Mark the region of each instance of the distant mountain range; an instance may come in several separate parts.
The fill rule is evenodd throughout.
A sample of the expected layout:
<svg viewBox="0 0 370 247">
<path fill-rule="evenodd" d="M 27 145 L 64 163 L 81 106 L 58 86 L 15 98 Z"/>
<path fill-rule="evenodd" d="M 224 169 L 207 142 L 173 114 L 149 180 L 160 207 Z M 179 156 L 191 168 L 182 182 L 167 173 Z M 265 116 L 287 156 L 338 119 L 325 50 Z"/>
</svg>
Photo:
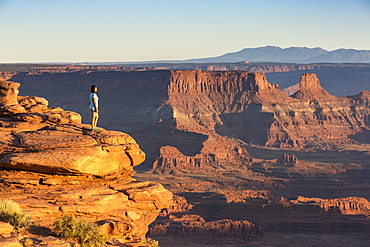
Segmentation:
<svg viewBox="0 0 370 247">
<path fill-rule="evenodd" d="M 313 63 L 370 63 L 370 50 L 340 49 L 329 51 L 318 47 L 314 48 L 300 47 L 281 48 L 276 46 L 264 46 L 266 47 L 250 48 L 246 48 L 237 52 L 227 53 L 223 55 L 215 57 L 183 60 L 165 60 L 149 61 L 127 62 L 85 62 L 82 64 L 91 65 L 141 65 L 150 66 L 150 64 L 192 63 L 233 63 L 246 61 L 251 62 L 265 62 L 288 63 L 302 63 L 306 64 Z"/>
<path fill-rule="evenodd" d="M 285 49 L 275 46 L 264 46 L 266 47 L 252 48 L 246 48 L 238 52 L 228 53 L 221 56 L 208 58 L 194 59 L 185 60 L 185 62 L 203 63 L 224 62 L 239 62 L 243 61 L 256 62 L 272 62 L 295 63 L 370 63 L 370 50 L 340 49 L 329 51 L 321 48 L 293 47 L 285 48 Z"/>
</svg>

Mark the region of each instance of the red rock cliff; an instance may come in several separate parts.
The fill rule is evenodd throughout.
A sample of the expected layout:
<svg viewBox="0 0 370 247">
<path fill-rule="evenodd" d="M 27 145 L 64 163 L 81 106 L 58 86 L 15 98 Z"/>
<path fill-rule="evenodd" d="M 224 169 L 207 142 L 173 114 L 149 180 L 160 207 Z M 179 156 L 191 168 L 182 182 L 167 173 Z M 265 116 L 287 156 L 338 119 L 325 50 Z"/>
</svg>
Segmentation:
<svg viewBox="0 0 370 247">
<path fill-rule="evenodd" d="M 216 147 L 224 138 L 235 139 L 265 145 L 285 147 L 299 147 L 320 145 L 317 143 L 348 143 L 352 141 L 348 136 L 356 134 L 369 127 L 368 117 L 370 113 L 367 106 L 368 99 L 364 96 L 353 97 L 349 98 L 332 96 L 322 88 L 316 74 L 303 74 L 300 81 L 300 90 L 291 97 L 287 96 L 275 85 L 268 82 L 264 74 L 241 71 L 146 71 L 142 72 L 94 72 L 87 74 L 80 72 L 76 73 L 29 75 L 19 74 L 14 78 L 24 82 L 27 90 L 45 94 L 56 103 L 65 104 L 67 108 L 81 112 L 88 120 L 89 116 L 84 98 L 90 84 L 97 84 L 104 102 L 101 107 L 101 124 L 130 133 L 141 145 L 148 155 L 148 164 L 154 162 L 160 155 L 161 146 L 173 146 L 186 156 L 194 156 L 203 152 L 207 142 Z M 220 151 L 213 150 L 205 153 L 213 155 Z M 62 99 L 59 94 L 66 95 Z"/>
<path fill-rule="evenodd" d="M 236 93 L 242 91 L 248 78 L 248 72 L 236 72 L 232 71 L 224 72 L 198 71 L 171 71 L 171 77 L 169 83 L 168 89 L 168 93 L 207 93 L 216 92 L 220 93 L 224 92 L 231 93 Z"/>
</svg>

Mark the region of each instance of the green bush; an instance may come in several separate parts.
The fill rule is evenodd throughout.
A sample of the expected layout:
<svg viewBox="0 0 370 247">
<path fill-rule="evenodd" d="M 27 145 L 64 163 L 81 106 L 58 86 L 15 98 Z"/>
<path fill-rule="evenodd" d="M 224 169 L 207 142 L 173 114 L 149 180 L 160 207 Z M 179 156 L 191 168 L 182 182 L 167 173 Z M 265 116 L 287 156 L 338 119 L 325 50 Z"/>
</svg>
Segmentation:
<svg viewBox="0 0 370 247">
<path fill-rule="evenodd" d="M 81 247 L 96 247 L 105 246 L 108 239 L 108 237 L 100 232 L 98 224 L 93 223 L 80 219 L 79 219 L 72 215 L 73 216 L 67 216 L 60 219 L 55 222 L 53 231 L 62 238 L 75 241 L 81 244 Z"/>
<path fill-rule="evenodd" d="M 0 199 L 0 221 L 6 222 L 10 224 L 18 231 L 23 230 L 29 227 L 31 218 L 29 214 L 23 213 L 21 207 L 15 202 L 11 200 L 7 199 Z"/>
</svg>

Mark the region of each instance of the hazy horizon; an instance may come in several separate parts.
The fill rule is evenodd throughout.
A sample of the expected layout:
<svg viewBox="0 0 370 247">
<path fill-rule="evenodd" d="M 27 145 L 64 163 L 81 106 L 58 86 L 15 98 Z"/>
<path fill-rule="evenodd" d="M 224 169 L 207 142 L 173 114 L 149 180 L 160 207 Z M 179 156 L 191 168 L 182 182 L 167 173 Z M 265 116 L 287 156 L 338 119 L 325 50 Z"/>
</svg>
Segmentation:
<svg viewBox="0 0 370 247">
<path fill-rule="evenodd" d="M 370 33 L 366 32 L 370 23 L 370 1 L 364 0 L 312 1 L 296 1 L 286 0 L 280 1 L 226 0 L 178 1 L 162 0 L 156 1 L 144 0 L 135 2 L 126 0 L 63 0 L 48 1 L 44 0 L 0 0 L 0 21 L 3 33 L 0 39 L 0 63 L 55 63 L 104 62 L 128 62 L 174 60 L 181 60 L 220 56 L 227 53 L 236 52 L 246 48 L 255 48 L 269 45 L 283 48 L 296 47 L 320 48 L 330 51 L 343 48 L 347 49 L 370 50 Z"/>
</svg>

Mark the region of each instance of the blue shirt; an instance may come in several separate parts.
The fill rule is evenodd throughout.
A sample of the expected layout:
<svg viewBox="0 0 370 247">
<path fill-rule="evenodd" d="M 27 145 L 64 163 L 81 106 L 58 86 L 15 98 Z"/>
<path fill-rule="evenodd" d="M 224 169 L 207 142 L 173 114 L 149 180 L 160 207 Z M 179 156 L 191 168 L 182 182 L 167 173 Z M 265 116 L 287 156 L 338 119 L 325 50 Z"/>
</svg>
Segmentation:
<svg viewBox="0 0 370 247">
<path fill-rule="evenodd" d="M 91 92 L 89 97 L 90 99 L 90 104 L 89 108 L 95 111 L 96 110 L 94 104 L 94 99 L 96 99 L 96 106 L 98 109 L 98 101 L 99 99 L 97 95 L 98 94 L 92 93 Z"/>
</svg>

